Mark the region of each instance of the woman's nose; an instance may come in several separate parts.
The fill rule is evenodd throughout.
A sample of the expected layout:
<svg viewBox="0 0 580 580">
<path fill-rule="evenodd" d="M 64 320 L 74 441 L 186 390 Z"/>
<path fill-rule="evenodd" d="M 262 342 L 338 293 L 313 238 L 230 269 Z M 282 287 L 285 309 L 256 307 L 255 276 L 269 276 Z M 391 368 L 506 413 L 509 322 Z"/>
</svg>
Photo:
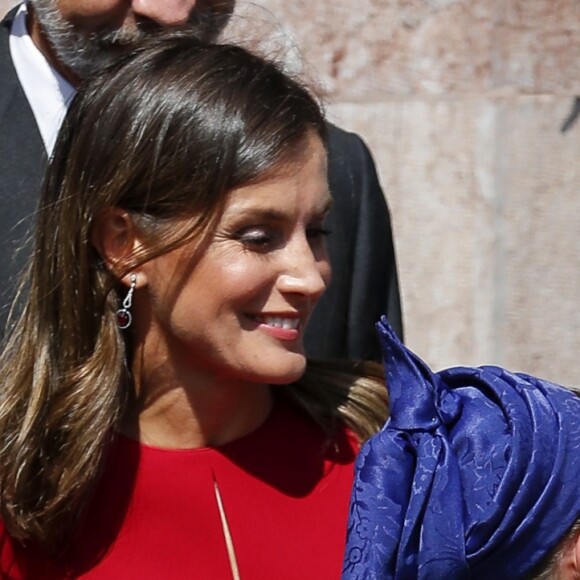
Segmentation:
<svg viewBox="0 0 580 580">
<path fill-rule="evenodd" d="M 197 0 L 133 0 L 132 5 L 133 12 L 138 16 L 151 20 L 164 27 L 178 26 L 186 22 L 197 4 Z"/>
<path fill-rule="evenodd" d="M 326 251 L 322 252 L 320 256 L 315 254 L 307 242 L 293 248 L 287 248 L 286 262 L 279 278 L 279 288 L 281 292 L 300 294 L 316 301 L 323 293 L 327 287 L 330 280 L 331 273 L 329 260 Z"/>
</svg>

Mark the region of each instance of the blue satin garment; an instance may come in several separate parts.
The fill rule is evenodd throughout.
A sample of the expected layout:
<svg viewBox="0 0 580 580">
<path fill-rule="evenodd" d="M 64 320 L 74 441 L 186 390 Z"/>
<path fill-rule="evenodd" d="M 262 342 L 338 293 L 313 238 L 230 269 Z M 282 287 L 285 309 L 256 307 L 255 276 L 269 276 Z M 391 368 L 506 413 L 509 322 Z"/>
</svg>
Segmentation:
<svg viewBox="0 0 580 580">
<path fill-rule="evenodd" d="M 434 373 L 400 342 L 384 318 L 377 326 L 383 347 L 391 416 L 381 431 L 364 444 L 358 457 L 350 509 L 343 580 L 395 580 L 522 579 L 562 538 L 580 515 L 580 396 L 562 387 L 530 376 L 490 366 L 475 368 L 458 367 Z"/>
</svg>

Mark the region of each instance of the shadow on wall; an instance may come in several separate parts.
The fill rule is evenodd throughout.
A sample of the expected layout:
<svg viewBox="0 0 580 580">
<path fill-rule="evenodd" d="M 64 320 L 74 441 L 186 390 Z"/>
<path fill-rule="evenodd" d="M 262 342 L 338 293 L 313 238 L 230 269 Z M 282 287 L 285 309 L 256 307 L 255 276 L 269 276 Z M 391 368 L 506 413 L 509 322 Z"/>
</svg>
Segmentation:
<svg viewBox="0 0 580 580">
<path fill-rule="evenodd" d="M 580 96 L 578 96 L 574 99 L 571 110 L 569 114 L 564 121 L 561 128 L 561 132 L 564 133 L 570 130 L 574 126 L 577 121 L 580 114 Z"/>
</svg>

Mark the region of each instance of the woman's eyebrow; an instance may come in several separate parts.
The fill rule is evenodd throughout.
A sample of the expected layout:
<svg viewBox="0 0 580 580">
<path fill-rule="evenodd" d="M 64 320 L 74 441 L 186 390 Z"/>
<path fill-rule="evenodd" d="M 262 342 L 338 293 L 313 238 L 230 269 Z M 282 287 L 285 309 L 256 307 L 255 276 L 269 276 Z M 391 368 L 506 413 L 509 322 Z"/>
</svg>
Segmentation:
<svg viewBox="0 0 580 580">
<path fill-rule="evenodd" d="M 286 219 L 288 214 L 283 211 L 270 208 L 250 207 L 246 207 L 236 212 L 235 217 L 241 219 L 249 217 L 255 219 L 271 221 L 282 221 Z"/>
<path fill-rule="evenodd" d="M 269 207 L 251 206 L 247 206 L 235 210 L 235 215 L 236 219 L 243 219 L 249 217 L 260 220 L 275 221 L 283 221 L 288 218 L 289 213 L 285 211 Z M 329 192 L 325 197 L 324 202 L 312 213 L 317 214 L 326 214 L 330 210 L 333 203 L 332 197 Z"/>
<path fill-rule="evenodd" d="M 333 198 L 330 192 L 331 191 L 327 191 L 326 198 L 325 202 L 321 210 L 321 213 L 325 214 L 329 212 L 334 202 Z"/>
</svg>

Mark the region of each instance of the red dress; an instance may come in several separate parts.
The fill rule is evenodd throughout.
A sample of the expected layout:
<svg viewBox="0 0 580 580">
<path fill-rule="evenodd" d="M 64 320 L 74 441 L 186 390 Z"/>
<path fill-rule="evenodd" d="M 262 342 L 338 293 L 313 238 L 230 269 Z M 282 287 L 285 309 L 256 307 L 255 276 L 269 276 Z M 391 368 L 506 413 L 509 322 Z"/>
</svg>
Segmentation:
<svg viewBox="0 0 580 580">
<path fill-rule="evenodd" d="M 4 541 L 2 569 L 5 578 L 60 578 L 166 580 L 192 579 L 229 580 L 233 579 L 224 532 L 224 517 L 230 534 L 241 580 L 315 580 L 340 578 L 356 444 L 352 436 L 343 430 L 335 443 L 327 444 L 323 433 L 301 411 L 278 399 L 272 412 L 263 425 L 249 435 L 220 447 L 185 450 L 166 450 L 149 447 L 120 435 L 111 452 L 107 467 L 65 568 L 49 571 L 50 567 L 30 549 L 17 549 L 15 559 Z M 221 514 L 216 493 L 217 487 L 223 508 Z"/>
</svg>

